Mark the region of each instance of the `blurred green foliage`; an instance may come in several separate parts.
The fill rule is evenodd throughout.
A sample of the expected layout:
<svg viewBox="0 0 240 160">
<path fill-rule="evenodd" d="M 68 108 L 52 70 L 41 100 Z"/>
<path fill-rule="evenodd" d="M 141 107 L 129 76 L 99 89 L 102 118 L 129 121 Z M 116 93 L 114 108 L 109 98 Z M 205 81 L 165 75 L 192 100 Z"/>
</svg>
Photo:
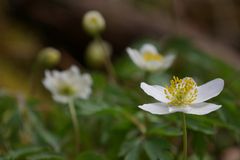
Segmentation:
<svg viewBox="0 0 240 160">
<path fill-rule="evenodd" d="M 181 159 L 181 134 L 182 136 L 180 116 L 178 113 L 164 116 L 158 116 L 147 113 L 139 109 L 137 106 L 144 103 L 154 102 L 154 99 L 148 96 L 141 91 L 139 86 L 140 82 L 145 81 L 152 84 L 166 85 L 171 77 L 175 75 L 180 77 L 191 76 L 200 84 L 218 77 L 225 79 L 225 87 L 221 95 L 213 99 L 212 101 L 223 106 L 219 111 L 203 116 L 187 115 L 187 120 L 189 144 L 189 154 L 191 160 L 200 159 L 205 160 L 218 159 L 225 148 L 239 144 L 240 136 L 240 114 L 239 109 L 240 81 L 239 72 L 221 61 L 206 54 L 192 45 L 188 40 L 180 38 L 172 38 L 158 48 L 164 53 L 173 52 L 177 55 L 177 59 L 172 68 L 165 72 L 159 73 L 146 74 L 135 66 L 126 54 L 119 58 L 114 64 L 119 83 L 109 83 L 105 74 L 99 71 L 95 71 L 91 73 L 94 82 L 93 93 L 90 99 L 86 100 L 76 100 L 75 104 L 80 125 L 80 134 L 81 152 L 76 152 L 74 146 L 73 130 L 70 115 L 67 107 L 59 104 L 48 104 L 43 101 L 30 98 L 21 97 L 21 95 L 11 95 L 6 92 L 0 92 L 0 148 L 1 160 L 45 160 L 49 159 L 54 160 L 66 159 L 87 160 L 111 160 L 115 159 L 136 160 L 176 160 Z M 145 41 L 140 41 L 133 46 L 139 46 Z"/>
</svg>

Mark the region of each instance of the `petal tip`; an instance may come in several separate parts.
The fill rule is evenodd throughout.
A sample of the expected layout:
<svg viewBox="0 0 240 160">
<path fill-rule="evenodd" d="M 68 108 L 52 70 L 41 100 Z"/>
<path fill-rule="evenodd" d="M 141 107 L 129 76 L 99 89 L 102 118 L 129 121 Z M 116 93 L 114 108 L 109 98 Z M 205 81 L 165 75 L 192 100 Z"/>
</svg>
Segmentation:
<svg viewBox="0 0 240 160">
<path fill-rule="evenodd" d="M 213 81 L 217 81 L 215 82 L 223 85 L 224 85 L 224 80 L 221 78 L 217 78 Z"/>
<path fill-rule="evenodd" d="M 224 80 L 220 78 L 217 78 L 217 79 L 221 85 L 222 84 L 224 87 Z"/>
<path fill-rule="evenodd" d="M 210 103 L 206 103 L 205 102 L 197 104 L 194 106 L 192 106 L 191 111 L 190 109 L 188 113 L 187 111 L 188 114 L 201 115 L 205 115 L 215 111 L 221 108 L 222 106 L 223 105 L 218 105 Z"/>
<path fill-rule="evenodd" d="M 219 88 L 220 92 L 223 90 L 224 86 L 224 80 L 220 78 L 216 78 L 215 80 L 217 84 L 218 83 Z M 219 92 L 219 94 L 220 94 L 220 93 Z"/>
<path fill-rule="evenodd" d="M 139 105 L 138 108 L 142 109 L 142 110 L 150 112 L 148 109 L 147 111 L 145 107 L 144 106 L 146 105 L 142 104 L 144 105 Z"/>
<path fill-rule="evenodd" d="M 219 109 L 223 106 L 221 105 L 217 105 L 216 108 Z"/>
<path fill-rule="evenodd" d="M 143 82 L 140 83 L 140 88 L 144 90 L 148 85 L 147 83 Z"/>
<path fill-rule="evenodd" d="M 129 47 L 127 47 L 126 50 L 129 54 L 130 51 L 131 53 L 133 49 Z"/>
<path fill-rule="evenodd" d="M 146 83 L 145 82 L 141 82 L 140 85 L 141 86 L 145 85 Z"/>
</svg>

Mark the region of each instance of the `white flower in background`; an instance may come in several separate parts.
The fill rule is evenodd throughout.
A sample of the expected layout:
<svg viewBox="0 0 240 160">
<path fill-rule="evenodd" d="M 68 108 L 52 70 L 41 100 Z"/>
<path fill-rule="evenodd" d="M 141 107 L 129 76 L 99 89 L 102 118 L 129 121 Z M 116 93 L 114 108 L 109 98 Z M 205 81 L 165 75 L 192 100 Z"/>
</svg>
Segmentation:
<svg viewBox="0 0 240 160">
<path fill-rule="evenodd" d="M 150 71 L 163 70 L 169 68 L 172 64 L 175 58 L 175 55 L 173 54 L 169 54 L 165 56 L 159 54 L 155 46 L 151 44 L 144 44 L 140 49 L 139 51 L 135 49 L 129 48 L 127 48 L 127 51 L 130 57 L 135 64 L 139 67 L 144 70 Z"/>
<path fill-rule="evenodd" d="M 67 103 L 71 100 L 77 98 L 87 99 L 91 93 L 91 89 L 92 81 L 91 76 L 88 74 L 80 74 L 80 73 L 79 69 L 75 66 L 71 66 L 70 69 L 61 72 L 59 71 L 46 71 L 45 73 L 45 77 L 43 81 L 44 86 L 51 92 L 54 100 L 61 103 Z"/>
<path fill-rule="evenodd" d="M 143 82 L 141 83 L 141 87 L 144 91 L 146 93 L 161 102 L 157 103 L 145 104 L 138 107 L 153 114 L 157 114 L 161 115 L 164 114 L 168 114 L 176 112 L 182 112 L 190 114 L 200 115 L 204 115 L 216 110 L 222 106 L 219 105 L 203 102 L 214 97 L 220 94 L 223 89 L 224 85 L 224 81 L 222 79 L 218 78 L 200 86 L 197 86 L 196 82 L 192 78 L 188 77 L 181 79 L 177 77 L 173 77 L 173 80 L 170 81 L 170 85 L 165 88 L 161 86 L 157 85 L 152 86 L 147 84 Z"/>
<path fill-rule="evenodd" d="M 105 19 L 104 18 L 100 12 L 92 10 L 93 11 L 89 11 L 84 15 L 83 20 L 83 26 L 84 28 L 88 33 L 93 34 L 93 35 L 98 34 L 105 29 L 106 25 Z"/>
</svg>

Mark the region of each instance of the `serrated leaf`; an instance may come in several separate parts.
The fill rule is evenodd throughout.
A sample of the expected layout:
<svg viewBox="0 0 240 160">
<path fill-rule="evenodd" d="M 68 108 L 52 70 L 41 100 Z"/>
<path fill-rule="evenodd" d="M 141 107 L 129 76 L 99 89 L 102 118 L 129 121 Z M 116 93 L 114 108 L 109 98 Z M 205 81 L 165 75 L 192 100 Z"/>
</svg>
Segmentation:
<svg viewBox="0 0 240 160">
<path fill-rule="evenodd" d="M 127 160 L 138 160 L 141 152 L 141 146 L 142 140 L 138 138 L 136 139 L 124 142 L 119 153 L 119 156 L 124 156 L 124 159 Z"/>
<path fill-rule="evenodd" d="M 150 160 L 173 160 L 173 156 L 171 152 L 170 153 L 170 148 L 169 148 L 170 146 L 167 142 L 161 139 L 149 139 L 144 142 L 144 149 L 148 156 Z M 166 144 L 168 145 L 163 145 Z"/>
<path fill-rule="evenodd" d="M 136 147 L 129 151 L 126 155 L 124 159 L 125 160 L 139 160 L 140 154 L 140 146 L 136 146 Z"/>
</svg>

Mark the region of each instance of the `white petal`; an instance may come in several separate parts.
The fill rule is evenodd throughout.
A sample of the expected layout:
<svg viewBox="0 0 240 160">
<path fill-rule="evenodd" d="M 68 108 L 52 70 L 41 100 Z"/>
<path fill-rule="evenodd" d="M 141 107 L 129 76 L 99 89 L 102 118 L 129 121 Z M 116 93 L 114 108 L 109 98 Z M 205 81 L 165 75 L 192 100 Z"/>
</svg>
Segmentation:
<svg viewBox="0 0 240 160">
<path fill-rule="evenodd" d="M 144 68 L 145 68 L 149 71 L 155 71 L 161 69 L 163 65 L 162 61 L 147 61 L 146 63 L 145 61 Z"/>
<path fill-rule="evenodd" d="M 75 65 L 72 65 L 69 70 L 70 71 L 74 74 L 79 74 L 80 72 L 79 68 Z"/>
<path fill-rule="evenodd" d="M 169 112 L 173 113 L 176 112 L 181 112 L 188 113 L 191 108 L 188 106 L 170 106 L 169 108 Z"/>
<path fill-rule="evenodd" d="M 220 93 L 223 89 L 224 85 L 224 81 L 222 79 L 218 78 L 216 79 L 215 79 L 198 87 L 197 90 L 198 88 L 198 94 L 196 100 L 192 103 L 200 103 L 212 98 L 220 94 Z"/>
<path fill-rule="evenodd" d="M 166 69 L 170 67 L 175 59 L 176 55 L 172 54 L 169 54 L 165 56 L 163 60 L 163 68 Z"/>
<path fill-rule="evenodd" d="M 130 48 L 127 48 L 127 52 L 130 57 L 132 60 L 138 67 L 143 68 L 144 62 L 143 58 L 142 57 L 138 51 Z"/>
<path fill-rule="evenodd" d="M 162 103 L 152 103 L 150 104 L 146 104 L 138 106 L 140 108 L 153 114 L 157 114 L 161 115 L 173 113 L 169 111 L 168 104 Z"/>
<path fill-rule="evenodd" d="M 83 74 L 81 78 L 81 82 L 76 85 L 77 87 L 78 85 L 78 92 L 76 96 L 77 97 L 84 99 L 90 98 L 89 97 L 92 91 L 91 89 L 92 81 L 91 76 L 88 74 Z"/>
<path fill-rule="evenodd" d="M 80 72 L 79 68 L 75 65 L 72 65 L 69 69 L 61 72 L 61 78 L 65 79 L 63 80 L 66 81 L 70 81 L 67 79 L 74 79 L 79 76 L 81 75 Z"/>
<path fill-rule="evenodd" d="M 56 89 L 57 84 L 57 80 L 55 79 L 51 73 L 52 72 L 46 71 L 45 73 L 45 77 L 42 81 L 43 84 L 45 88 L 46 88 L 52 92 L 54 92 Z"/>
<path fill-rule="evenodd" d="M 216 110 L 222 107 L 220 106 L 222 105 L 211 104 L 213 103 L 208 103 L 202 102 L 204 103 L 193 104 L 188 107 L 192 108 L 190 109 L 185 113 L 189 114 L 202 115 L 203 115 L 207 114 Z"/>
<path fill-rule="evenodd" d="M 59 78 L 60 77 L 62 73 L 56 70 L 53 70 L 50 74 L 51 77 L 54 78 Z"/>
<path fill-rule="evenodd" d="M 140 52 L 142 54 L 146 52 L 149 52 L 155 54 L 153 53 L 158 54 L 157 48 L 153 45 L 151 44 L 145 44 L 141 47 Z"/>
<path fill-rule="evenodd" d="M 51 82 L 49 79 L 45 78 L 45 80 L 44 78 L 42 82 L 44 86 L 44 87 L 50 90 L 51 90 L 52 83 Z"/>
<path fill-rule="evenodd" d="M 53 99 L 58 102 L 62 103 L 66 103 L 71 99 L 77 98 L 81 98 L 85 99 L 89 97 L 91 93 L 92 77 L 88 74 L 80 74 L 80 70 L 76 66 L 72 66 L 67 70 L 65 70 L 61 72 L 57 71 L 51 71 L 53 72 L 47 71 L 45 73 L 45 77 L 43 81 L 43 84 L 52 94 Z M 68 96 L 60 93 L 60 90 L 62 86 L 64 86 L 69 87 L 74 89 L 74 93 Z"/>
<path fill-rule="evenodd" d="M 92 85 L 92 79 L 90 74 L 86 73 L 82 74 L 82 78 L 81 76 L 82 80 L 82 83 L 88 86 L 91 85 Z"/>
<path fill-rule="evenodd" d="M 85 88 L 84 91 L 77 92 L 79 93 L 74 97 L 84 99 L 88 99 L 91 94 L 91 92 L 92 92 L 90 88 Z"/>
<path fill-rule="evenodd" d="M 53 94 L 53 96 L 52 96 L 55 101 L 61 103 L 65 104 L 69 102 L 71 99 L 71 97 L 58 95 L 59 94 Z"/>
<path fill-rule="evenodd" d="M 161 102 L 168 103 L 169 101 L 166 97 L 165 92 L 164 94 L 164 90 L 165 88 L 158 85 L 154 85 L 154 86 L 149 85 L 143 82 L 142 82 L 140 86 L 146 94 L 150 95 L 151 96 L 157 100 Z"/>
<path fill-rule="evenodd" d="M 163 70 L 168 69 L 172 64 L 176 56 L 173 54 L 169 54 L 165 56 L 164 59 L 163 59 L 160 61 L 151 61 L 145 62 L 144 66 L 146 67 L 143 67 L 150 71 Z"/>
</svg>

